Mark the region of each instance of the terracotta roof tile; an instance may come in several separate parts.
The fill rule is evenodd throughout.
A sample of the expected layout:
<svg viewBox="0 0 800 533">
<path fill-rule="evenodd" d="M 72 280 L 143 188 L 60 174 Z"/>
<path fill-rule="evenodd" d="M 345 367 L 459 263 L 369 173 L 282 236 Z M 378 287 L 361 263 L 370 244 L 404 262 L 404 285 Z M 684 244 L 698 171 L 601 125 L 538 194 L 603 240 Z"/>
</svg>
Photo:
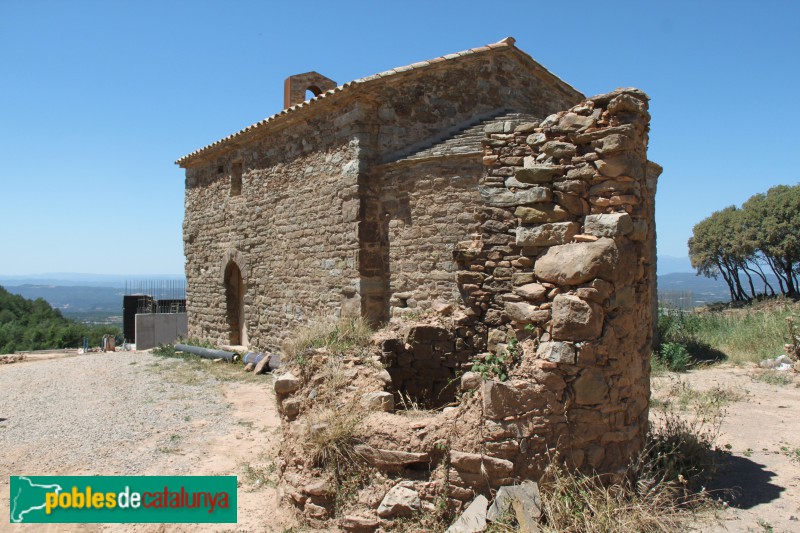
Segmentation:
<svg viewBox="0 0 800 533">
<path fill-rule="evenodd" d="M 499 42 L 432 59 L 432 60 L 417 62 L 403 67 L 399 67 L 351 81 L 327 91 L 312 99 L 292 106 L 245 128 L 186 155 L 175 162 L 181 166 L 198 156 L 203 155 L 218 147 L 236 139 L 241 136 L 272 123 L 283 116 L 319 103 L 323 99 L 359 85 L 376 82 L 381 79 L 393 76 L 403 72 L 426 68 L 444 62 L 454 60 L 467 55 L 489 52 L 501 48 L 513 48 L 532 60 L 529 55 L 514 47 L 515 40 L 511 37 L 507 37 Z"/>
</svg>

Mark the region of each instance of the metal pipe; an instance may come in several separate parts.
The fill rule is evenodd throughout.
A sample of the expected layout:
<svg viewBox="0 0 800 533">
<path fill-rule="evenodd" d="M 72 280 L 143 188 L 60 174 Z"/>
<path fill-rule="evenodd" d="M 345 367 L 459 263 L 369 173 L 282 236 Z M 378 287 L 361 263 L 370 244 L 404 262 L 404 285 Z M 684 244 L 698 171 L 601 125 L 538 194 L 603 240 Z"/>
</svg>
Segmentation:
<svg viewBox="0 0 800 533">
<path fill-rule="evenodd" d="M 228 362 L 235 362 L 239 360 L 239 355 L 233 352 L 205 348 L 182 344 L 175 344 L 175 350 L 191 353 L 207 359 L 223 359 Z"/>
</svg>

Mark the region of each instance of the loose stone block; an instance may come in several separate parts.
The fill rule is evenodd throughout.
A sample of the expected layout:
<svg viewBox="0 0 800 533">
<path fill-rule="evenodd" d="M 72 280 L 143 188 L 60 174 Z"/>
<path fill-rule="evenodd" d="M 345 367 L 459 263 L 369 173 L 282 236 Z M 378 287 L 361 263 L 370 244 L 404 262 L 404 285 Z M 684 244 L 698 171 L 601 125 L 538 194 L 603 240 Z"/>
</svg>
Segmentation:
<svg viewBox="0 0 800 533">
<path fill-rule="evenodd" d="M 418 494 L 415 490 L 399 485 L 397 485 L 388 491 L 377 510 L 378 515 L 382 518 L 407 517 L 411 516 L 421 508 L 421 502 Z"/>
<path fill-rule="evenodd" d="M 536 226 L 530 227 L 521 226 L 516 229 L 516 244 L 519 246 L 549 246 L 563 244 L 570 241 L 580 230 L 580 224 L 573 222 L 562 222 L 558 223 L 547 223 Z"/>
<path fill-rule="evenodd" d="M 583 283 L 597 277 L 605 277 L 610 275 L 619 262 L 619 251 L 614 241 L 607 238 L 602 238 L 594 242 L 568 244 L 549 248 L 545 254 L 536 261 L 535 268 L 535 274 L 539 279 L 559 284 L 576 285 Z"/>
<path fill-rule="evenodd" d="M 524 224 L 532 224 L 564 221 L 569 215 L 567 211 L 557 204 L 538 204 L 534 207 L 525 207 L 521 206 L 516 208 L 514 214 Z"/>
<path fill-rule="evenodd" d="M 586 216 L 584 223 L 584 232 L 588 234 L 600 237 L 617 237 L 627 235 L 633 231 L 633 222 L 630 216 L 626 213 L 615 213 L 611 214 L 604 214 L 590 215 Z"/>
<path fill-rule="evenodd" d="M 602 309 L 599 305 L 582 300 L 576 296 L 560 294 L 554 298 L 552 311 L 553 323 L 552 335 L 554 339 L 559 340 L 579 341 L 590 340 L 598 338 L 602 332 L 603 324 L 603 314 Z"/>
<path fill-rule="evenodd" d="M 542 342 L 537 349 L 536 356 L 545 359 L 557 363 L 576 364 L 576 352 L 573 345 L 565 342 L 553 341 Z"/>
<path fill-rule="evenodd" d="M 519 295 L 528 300 L 533 301 L 540 301 L 545 299 L 547 294 L 548 289 L 539 283 L 530 283 L 514 288 L 514 293 Z"/>
<path fill-rule="evenodd" d="M 550 317 L 550 311 L 522 302 L 510 302 L 505 304 L 505 311 L 509 318 L 513 321 L 520 324 L 537 323 L 546 322 Z"/>
</svg>

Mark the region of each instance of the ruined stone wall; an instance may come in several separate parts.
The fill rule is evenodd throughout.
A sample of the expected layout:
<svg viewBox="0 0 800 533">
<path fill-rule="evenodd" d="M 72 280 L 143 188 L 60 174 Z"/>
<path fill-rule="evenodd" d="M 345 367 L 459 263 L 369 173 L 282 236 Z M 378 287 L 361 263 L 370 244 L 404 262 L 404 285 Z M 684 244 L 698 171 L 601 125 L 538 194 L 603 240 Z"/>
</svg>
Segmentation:
<svg viewBox="0 0 800 533">
<path fill-rule="evenodd" d="M 479 190 L 485 201 L 482 228 L 473 241 L 461 243 L 457 252 L 463 269 L 459 279 L 465 300 L 478 321 L 488 326 L 487 344 L 498 353 L 511 353 L 519 358 L 508 382 L 488 381 L 481 386 L 482 410 L 486 418 L 482 441 L 474 441 L 469 452 L 487 451 L 499 460 L 508 461 L 508 471 L 522 478 L 536 478 L 549 453 L 558 452 L 572 464 L 587 470 L 613 471 L 641 448 L 646 430 L 649 392 L 649 356 L 651 352 L 655 265 L 654 195 L 659 168 L 646 160 L 649 120 L 647 97 L 639 91 L 630 89 L 592 97 L 569 111 L 550 116 L 540 124 L 517 127 L 514 132 L 489 134 L 484 142 L 487 171 Z"/>
<path fill-rule="evenodd" d="M 372 531 L 418 511 L 433 513 L 443 505 L 458 510 L 478 495 L 526 480 L 537 480 L 553 459 L 588 472 L 618 473 L 643 446 L 647 423 L 655 277 L 654 197 L 660 167 L 647 161 L 649 118 L 647 96 L 635 89 L 622 89 L 589 99 L 538 122 L 516 125 L 504 122 L 488 125 L 483 143 L 485 171 L 477 187 L 479 228 L 468 241 L 457 242 L 453 254 L 461 305 L 379 333 L 375 355 L 310 352 L 311 366 L 292 368 L 274 384 L 285 431 L 279 461 L 283 497 L 316 521 L 336 518 L 342 528 Z M 345 417 L 352 417 L 354 430 L 348 436 L 359 461 L 371 467 L 370 482 L 344 507 L 336 507 L 337 482 L 309 450 L 309 441 L 323 437 Z M 444 409 L 403 415 L 403 409 L 444 405 Z M 325 378 L 333 364 L 347 380 Z M 408 506 L 397 505 L 400 494 Z"/>
<path fill-rule="evenodd" d="M 245 284 L 245 315 L 250 345 L 263 348 L 276 348 L 282 338 L 316 312 L 328 316 L 360 313 L 358 260 L 359 172 L 357 134 L 348 118 L 356 103 L 348 107 L 337 108 L 308 120 L 297 122 L 213 159 L 187 168 L 186 209 L 184 227 L 187 285 L 187 305 L 190 316 L 189 335 L 224 344 L 229 343 L 225 287 L 223 281 L 225 267 L 231 259 L 240 267 Z M 230 195 L 231 177 L 235 161 L 242 165 L 242 190 L 240 195 Z"/>
</svg>

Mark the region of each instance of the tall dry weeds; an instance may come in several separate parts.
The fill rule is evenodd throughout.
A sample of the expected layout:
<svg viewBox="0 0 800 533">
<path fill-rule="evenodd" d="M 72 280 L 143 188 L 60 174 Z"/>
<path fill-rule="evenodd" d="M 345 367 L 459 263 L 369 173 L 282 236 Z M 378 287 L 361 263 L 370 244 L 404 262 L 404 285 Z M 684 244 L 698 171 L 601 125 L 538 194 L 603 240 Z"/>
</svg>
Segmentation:
<svg viewBox="0 0 800 533">
<path fill-rule="evenodd" d="M 295 330 L 288 341 L 284 343 L 283 350 L 289 360 L 295 359 L 309 349 L 324 348 L 331 352 L 338 353 L 346 352 L 356 349 L 367 348 L 370 344 L 373 331 L 369 323 L 361 317 L 336 320 L 334 317 L 318 316 L 309 320 L 308 324 Z"/>
</svg>

